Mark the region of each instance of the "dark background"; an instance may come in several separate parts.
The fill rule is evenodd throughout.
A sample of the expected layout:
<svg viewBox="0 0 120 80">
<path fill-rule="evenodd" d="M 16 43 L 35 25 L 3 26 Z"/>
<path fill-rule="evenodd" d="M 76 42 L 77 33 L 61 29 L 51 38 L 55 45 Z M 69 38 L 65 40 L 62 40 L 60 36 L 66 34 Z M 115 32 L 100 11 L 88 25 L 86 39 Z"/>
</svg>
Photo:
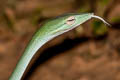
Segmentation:
<svg viewBox="0 0 120 80">
<path fill-rule="evenodd" d="M 46 20 L 50 18 L 55 17 L 62 14 L 71 12 L 80 13 L 93 12 L 97 15 L 102 17 L 112 25 L 113 26 L 109 27 L 104 24 L 99 20 L 95 19 L 92 19 L 81 25 L 75 29 L 60 36 L 50 41 L 40 49 L 34 57 L 32 61 L 24 75 L 22 79 L 25 80 L 120 80 L 120 0 L 0 0 L 0 80 L 8 80 L 8 79 L 12 72 L 15 67 L 15 66 L 23 52 L 28 42 L 31 38 L 35 31 L 41 27 L 40 24 L 44 22 Z"/>
</svg>

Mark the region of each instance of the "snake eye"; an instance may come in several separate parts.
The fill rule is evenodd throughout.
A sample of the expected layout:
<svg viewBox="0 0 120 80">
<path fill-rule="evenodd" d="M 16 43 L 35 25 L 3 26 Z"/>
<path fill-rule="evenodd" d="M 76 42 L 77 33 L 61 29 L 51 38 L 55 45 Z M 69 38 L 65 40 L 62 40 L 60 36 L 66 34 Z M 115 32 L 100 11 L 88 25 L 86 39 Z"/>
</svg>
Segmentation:
<svg viewBox="0 0 120 80">
<path fill-rule="evenodd" d="M 75 17 L 73 16 L 71 16 L 67 18 L 66 24 L 71 25 L 75 23 Z"/>
</svg>

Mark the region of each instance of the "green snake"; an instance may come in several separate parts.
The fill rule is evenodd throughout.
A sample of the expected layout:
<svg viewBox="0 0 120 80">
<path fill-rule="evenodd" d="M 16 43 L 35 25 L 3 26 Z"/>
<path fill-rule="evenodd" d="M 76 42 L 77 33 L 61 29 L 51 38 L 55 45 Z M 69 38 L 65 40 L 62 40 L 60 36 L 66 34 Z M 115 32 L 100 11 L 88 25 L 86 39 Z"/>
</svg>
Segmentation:
<svg viewBox="0 0 120 80">
<path fill-rule="evenodd" d="M 100 17 L 95 15 L 92 13 L 76 14 L 78 13 L 68 13 L 70 14 L 63 15 L 47 21 L 46 23 L 45 21 L 45 25 L 44 23 L 41 28 L 37 31 L 36 32 L 32 39 L 30 41 L 25 50 L 18 63 L 12 74 L 9 79 L 10 80 L 20 80 L 32 58 L 38 50 L 40 48 L 47 42 L 59 35 L 60 35 L 71 30 L 75 28 L 81 24 L 92 18 L 97 18 L 101 20 L 105 23 L 109 25 L 105 20 Z"/>
</svg>

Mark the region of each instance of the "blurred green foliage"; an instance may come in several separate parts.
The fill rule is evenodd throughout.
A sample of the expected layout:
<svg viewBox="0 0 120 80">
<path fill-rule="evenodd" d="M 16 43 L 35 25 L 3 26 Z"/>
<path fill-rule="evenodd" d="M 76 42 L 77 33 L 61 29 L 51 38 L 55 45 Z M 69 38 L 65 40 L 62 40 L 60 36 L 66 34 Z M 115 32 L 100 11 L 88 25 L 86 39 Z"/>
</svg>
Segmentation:
<svg viewBox="0 0 120 80">
<path fill-rule="evenodd" d="M 93 30 L 93 34 L 96 36 L 100 36 L 105 34 L 108 30 L 108 27 L 104 25 L 106 24 L 103 24 L 101 21 L 95 20 L 97 21 L 93 21 L 93 25 L 92 26 Z"/>
<path fill-rule="evenodd" d="M 119 22 L 120 22 L 120 16 L 116 17 L 113 17 L 111 21 L 116 23 Z"/>
<path fill-rule="evenodd" d="M 105 5 L 109 3 L 111 1 L 109 0 L 100 0 L 100 3 L 103 5 Z"/>
</svg>

